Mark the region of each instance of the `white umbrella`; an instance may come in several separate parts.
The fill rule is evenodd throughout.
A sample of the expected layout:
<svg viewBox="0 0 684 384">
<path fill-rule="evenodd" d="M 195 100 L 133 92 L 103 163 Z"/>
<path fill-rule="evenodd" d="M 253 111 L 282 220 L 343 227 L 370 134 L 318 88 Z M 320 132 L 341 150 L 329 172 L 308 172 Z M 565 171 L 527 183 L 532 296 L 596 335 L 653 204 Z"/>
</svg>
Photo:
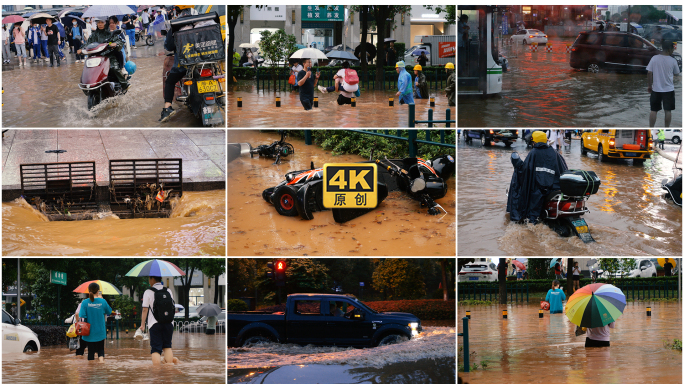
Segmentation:
<svg viewBox="0 0 684 384">
<path fill-rule="evenodd" d="M 302 59 L 323 60 L 327 60 L 328 58 L 323 52 L 317 49 L 313 48 L 304 48 L 296 51 L 290 58 L 293 59 Z"/>
<path fill-rule="evenodd" d="M 81 17 L 83 18 L 90 17 L 108 17 L 114 15 L 125 15 L 130 14 L 136 11 L 125 5 L 93 5 L 86 10 Z"/>
<path fill-rule="evenodd" d="M 248 43 L 243 43 L 239 45 L 239 48 L 258 48 L 258 46 L 254 44 Z"/>
</svg>

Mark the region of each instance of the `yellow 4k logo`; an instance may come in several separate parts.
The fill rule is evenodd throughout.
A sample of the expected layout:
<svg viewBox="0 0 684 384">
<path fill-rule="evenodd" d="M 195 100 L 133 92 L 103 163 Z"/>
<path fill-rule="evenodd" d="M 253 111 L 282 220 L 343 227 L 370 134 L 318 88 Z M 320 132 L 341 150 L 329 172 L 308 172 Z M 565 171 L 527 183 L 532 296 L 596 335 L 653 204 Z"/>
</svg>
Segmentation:
<svg viewBox="0 0 684 384">
<path fill-rule="evenodd" d="M 350 164 L 325 164 L 323 168 L 324 171 L 323 176 L 324 183 L 323 188 L 323 205 L 327 208 L 375 208 L 377 205 L 377 182 L 378 176 L 376 163 L 352 163 Z"/>
</svg>

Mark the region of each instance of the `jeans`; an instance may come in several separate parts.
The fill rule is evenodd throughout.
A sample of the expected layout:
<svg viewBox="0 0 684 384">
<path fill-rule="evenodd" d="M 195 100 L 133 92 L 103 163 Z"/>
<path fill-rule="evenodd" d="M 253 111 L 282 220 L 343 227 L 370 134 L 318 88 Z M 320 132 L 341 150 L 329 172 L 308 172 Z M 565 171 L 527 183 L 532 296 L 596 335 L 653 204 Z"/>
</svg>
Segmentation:
<svg viewBox="0 0 684 384">
<path fill-rule="evenodd" d="M 3 43 L 3 59 L 4 61 L 8 61 L 11 60 L 11 56 L 10 45 L 4 42 Z"/>
<path fill-rule="evenodd" d="M 54 53 L 54 58 L 57 62 L 57 66 L 60 66 L 60 59 L 61 61 L 59 54 L 60 53 L 58 45 L 49 45 L 48 48 L 48 55 L 47 55 L 50 59 L 50 66 L 54 65 L 53 56 Z"/>
<path fill-rule="evenodd" d="M 128 35 L 130 46 L 135 46 L 135 30 L 133 29 L 127 29 L 126 32 L 127 37 Z"/>
<path fill-rule="evenodd" d="M 21 57 L 26 58 L 27 56 L 25 44 L 16 44 L 15 42 L 15 46 L 17 50 L 17 56 L 21 58 Z"/>
<path fill-rule="evenodd" d="M 33 43 L 33 59 L 39 59 L 42 57 L 41 52 L 41 44 L 39 43 Z"/>
<path fill-rule="evenodd" d="M 47 40 L 41 40 L 41 49 L 46 59 L 49 57 L 48 51 L 48 47 Z"/>
</svg>

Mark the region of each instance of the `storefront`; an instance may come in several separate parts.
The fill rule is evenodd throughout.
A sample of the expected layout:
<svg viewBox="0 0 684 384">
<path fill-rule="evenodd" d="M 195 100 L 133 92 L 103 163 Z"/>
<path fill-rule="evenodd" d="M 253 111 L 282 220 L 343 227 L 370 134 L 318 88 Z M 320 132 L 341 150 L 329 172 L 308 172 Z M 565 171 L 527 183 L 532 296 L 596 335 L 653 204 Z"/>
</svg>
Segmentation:
<svg viewBox="0 0 684 384">
<path fill-rule="evenodd" d="M 341 33 L 346 11 L 343 5 L 332 5 L 328 6 L 320 5 L 301 5 L 301 44 L 323 50 L 327 47 L 333 46 L 341 43 Z"/>
</svg>

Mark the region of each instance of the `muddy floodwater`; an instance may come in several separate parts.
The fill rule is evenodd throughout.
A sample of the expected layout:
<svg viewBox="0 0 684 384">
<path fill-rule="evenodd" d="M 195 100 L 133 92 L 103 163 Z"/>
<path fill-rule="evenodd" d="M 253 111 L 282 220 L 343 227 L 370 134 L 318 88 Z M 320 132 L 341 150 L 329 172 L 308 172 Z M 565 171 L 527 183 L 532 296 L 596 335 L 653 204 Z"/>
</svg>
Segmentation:
<svg viewBox="0 0 684 384">
<path fill-rule="evenodd" d="M 436 200 L 449 214 L 431 217 L 425 208 L 420 209 L 420 203 L 411 199 L 403 192 L 393 192 L 373 211 L 340 225 L 334 221 L 331 211 L 315 212 L 313 220 L 304 220 L 299 217 L 288 217 L 279 215 L 273 206 L 263 200 L 262 193 L 264 189 L 276 186 L 284 177 L 287 172 L 310 169 L 311 160 L 315 167 L 322 167 L 324 163 L 341 163 L 366 161 L 367 159 L 354 155 L 335 156 L 315 145 L 305 145 L 302 140 L 287 137 L 286 141 L 294 145 L 295 153 L 283 160 L 281 164 L 274 165 L 274 159 L 244 156 L 228 163 L 228 232 L 231 239 L 228 252 L 230 256 L 251 255 L 299 255 L 316 256 L 339 255 L 417 255 L 444 256 L 453 255 L 455 250 L 455 177 L 448 180 L 448 194 L 443 198 Z M 228 143 L 250 143 L 253 147 L 279 140 L 281 136 L 276 132 L 238 131 L 228 130 Z"/>
<path fill-rule="evenodd" d="M 174 206 L 170 218 L 150 219 L 121 219 L 111 214 L 102 214 L 100 220 L 69 221 L 49 221 L 22 199 L 2 204 L 2 252 L 4 256 L 36 256 L 81 255 L 117 256 L 140 255 L 158 256 L 167 255 L 225 255 L 226 247 L 225 189 L 200 192 L 184 192 L 183 197 Z"/>
<path fill-rule="evenodd" d="M 399 383 L 453 383 L 455 379 L 455 327 L 423 327 L 424 331 L 420 336 L 397 344 L 373 348 L 355 348 L 304 346 L 292 344 L 265 343 L 246 348 L 228 348 L 229 383 L 278 383 L 294 381 L 308 383 L 359 383 L 376 382 Z M 255 373 L 263 380 L 253 381 Z"/>
<path fill-rule="evenodd" d="M 682 303 L 640 303 L 629 302 L 625 308 L 623 315 L 617 319 L 615 329 L 610 329 L 610 348 L 584 348 L 585 335 L 576 337 L 574 333 L 576 326 L 570 322 L 564 314 L 550 314 L 546 310 L 543 319 L 538 318 L 539 305 L 498 305 L 475 307 L 458 306 L 459 318 L 463 317 L 466 309 L 470 309 L 469 335 L 471 359 L 469 364 L 477 363 L 480 368 L 469 373 L 459 372 L 459 376 L 467 383 L 547 383 L 592 384 L 647 383 L 682 384 L 682 352 L 665 347 L 663 343 L 682 338 Z M 462 337 L 458 337 L 459 365 L 463 365 L 463 359 L 461 355 Z M 502 320 L 502 309 L 508 309 L 508 320 Z M 458 319 L 458 333 L 463 332 L 463 322 Z M 646 306 L 652 307 L 652 317 L 646 315 Z M 488 368 L 482 369 L 482 362 L 486 362 Z"/>
<path fill-rule="evenodd" d="M 137 50 L 132 49 L 130 59 L 136 63 L 137 69 L 130 81 L 130 88 L 126 94 L 105 100 L 99 105 L 89 111 L 85 94 L 78 88 L 84 64 L 74 63 L 75 55 L 67 54 L 67 62 L 63 61 L 60 67 L 49 68 L 49 63 L 30 63 L 25 67 L 14 66 L 12 70 L 2 70 L 3 95 L 2 124 L 4 128 L 11 127 L 150 127 L 154 126 L 181 127 L 201 127 L 202 123 L 185 107 L 174 102 L 173 108 L 179 111 L 165 125 L 158 121 L 164 104 L 162 76 L 165 53 L 163 46 L 164 40 L 158 39 L 152 48 L 141 44 Z"/>
<path fill-rule="evenodd" d="M 108 382 L 131 383 L 225 383 L 225 334 L 208 335 L 200 334 L 180 334 L 175 332 L 172 339 L 173 355 L 180 360 L 180 364 L 165 364 L 154 367 L 151 362 L 149 341 L 138 341 L 131 338 L 105 341 L 105 362 L 87 361 L 87 356 L 76 358 L 74 352 L 69 352 L 67 345 L 43 347 L 40 352 L 19 354 L 2 354 L 2 371 L 3 381 L 18 383 L 103 383 Z"/>
<path fill-rule="evenodd" d="M 240 86 L 228 93 L 228 127 L 252 127 L 344 127 L 348 128 L 371 127 L 408 127 L 408 105 L 400 105 L 395 95 L 396 91 L 362 91 L 355 107 L 337 104 L 337 94 L 323 94 L 316 89 L 314 95 L 319 98 L 319 107 L 306 112 L 302 106 L 297 92 L 290 92 L 256 91 L 256 86 Z M 449 107 L 444 91 L 430 89 L 430 96 L 435 96 L 435 107 L 433 107 L 433 120 L 445 120 L 446 109 L 449 108 L 451 115 L 450 120 L 455 120 L 456 106 Z M 415 120 L 428 120 L 429 99 L 415 99 Z M 281 97 L 281 107 L 276 107 L 275 96 Z M 237 97 L 242 97 L 242 108 L 237 107 Z M 389 97 L 394 97 L 394 107 L 389 107 Z M 442 122 L 435 127 L 445 127 Z"/>
<path fill-rule="evenodd" d="M 621 255 L 680 255 L 682 251 L 682 210 L 671 201 L 663 198 L 665 192 L 661 187 L 661 179 L 673 179 L 672 162 L 656 153 L 642 165 L 634 165 L 630 160 L 598 162 L 595 154 L 580 155 L 580 140 L 572 140 L 571 148 L 562 150 L 569 169 L 593 170 L 602 181 L 597 194 L 591 196 L 587 203 L 590 212 L 583 216 L 596 243 L 585 244 L 577 236 L 562 238 L 544 224 L 535 225 L 511 223 L 506 212 L 506 190 L 510 185 L 513 169 L 510 160 L 511 153 L 516 150 L 523 160 L 529 152 L 524 142 L 518 140 L 510 150 L 501 144 L 483 148 L 480 143 L 466 144 L 460 140 L 458 144 L 459 232 L 458 255 L 598 255 L 610 256 Z M 665 144 L 665 150 L 675 155 L 679 146 Z"/>
<path fill-rule="evenodd" d="M 603 71 L 597 74 L 573 69 L 569 64 L 569 53 L 565 52 L 566 44 L 573 44 L 574 38 L 552 38 L 553 53 L 547 53 L 541 45 L 537 52 L 531 52 L 528 45 L 516 48 L 506 47 L 503 53 L 509 60 L 509 71 L 503 74 L 503 91 L 499 95 L 483 99 L 479 96 L 460 96 L 458 100 L 458 127 L 647 127 L 650 108 L 647 78 L 646 73 L 619 73 Z M 675 109 L 672 114 L 671 127 L 682 127 L 682 79 L 680 74 L 674 77 L 675 95 Z M 659 111 L 656 126 L 664 127 L 664 111 Z"/>
</svg>

